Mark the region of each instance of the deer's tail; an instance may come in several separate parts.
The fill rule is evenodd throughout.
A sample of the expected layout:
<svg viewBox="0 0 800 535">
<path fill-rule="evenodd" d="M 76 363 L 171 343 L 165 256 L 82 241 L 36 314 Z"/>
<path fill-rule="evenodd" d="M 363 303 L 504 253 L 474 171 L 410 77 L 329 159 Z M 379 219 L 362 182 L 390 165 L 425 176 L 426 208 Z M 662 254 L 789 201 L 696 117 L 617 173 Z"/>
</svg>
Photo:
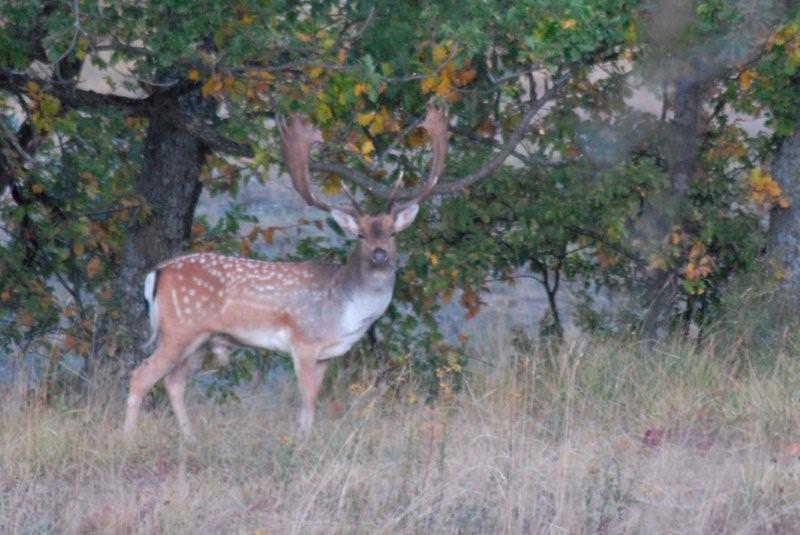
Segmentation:
<svg viewBox="0 0 800 535">
<path fill-rule="evenodd" d="M 147 305 L 151 334 L 148 340 L 143 344 L 142 348 L 145 349 L 151 348 L 155 343 L 158 337 L 158 326 L 159 322 L 158 305 L 156 298 L 159 271 L 155 270 L 148 273 L 145 278 L 144 285 L 144 295 Z"/>
</svg>

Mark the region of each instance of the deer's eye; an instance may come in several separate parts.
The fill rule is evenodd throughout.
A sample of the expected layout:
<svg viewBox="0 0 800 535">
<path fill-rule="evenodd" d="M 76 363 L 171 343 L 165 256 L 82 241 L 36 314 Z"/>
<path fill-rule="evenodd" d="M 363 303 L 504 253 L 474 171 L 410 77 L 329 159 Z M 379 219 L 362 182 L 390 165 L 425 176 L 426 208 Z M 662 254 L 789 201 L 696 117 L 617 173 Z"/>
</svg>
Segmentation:
<svg viewBox="0 0 800 535">
<path fill-rule="evenodd" d="M 393 238 L 397 236 L 397 232 L 393 232 L 389 235 Z"/>
<path fill-rule="evenodd" d="M 359 234 L 357 235 L 358 239 L 366 239 L 366 238 L 363 234 Z"/>
</svg>

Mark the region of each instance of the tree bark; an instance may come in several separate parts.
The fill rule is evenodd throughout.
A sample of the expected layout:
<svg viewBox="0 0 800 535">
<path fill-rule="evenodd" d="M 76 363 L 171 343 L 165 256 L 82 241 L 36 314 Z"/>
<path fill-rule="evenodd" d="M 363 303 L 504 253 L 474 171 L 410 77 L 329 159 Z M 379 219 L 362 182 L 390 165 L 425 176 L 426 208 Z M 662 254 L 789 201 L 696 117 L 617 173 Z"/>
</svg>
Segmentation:
<svg viewBox="0 0 800 535">
<path fill-rule="evenodd" d="M 675 84 L 674 118 L 672 122 L 673 129 L 669 142 L 670 147 L 668 156 L 669 164 L 669 171 L 673 192 L 685 197 L 688 193 L 691 185 L 691 181 L 697 169 L 697 162 L 699 150 L 699 125 L 702 90 L 701 83 L 690 76 L 679 78 Z"/>
<path fill-rule="evenodd" d="M 682 222 L 686 199 L 690 189 L 692 180 L 697 171 L 700 140 L 700 118 L 703 83 L 698 76 L 689 75 L 675 80 L 675 92 L 673 105 L 674 117 L 666 129 L 664 152 L 671 184 L 672 195 L 651 214 L 652 224 L 659 234 L 653 238 L 660 239 L 669 232 L 671 227 Z M 642 332 L 645 337 L 652 339 L 658 338 L 669 332 L 674 319 L 676 300 L 681 294 L 678 288 L 679 281 L 672 272 L 657 270 L 645 283 L 645 296 L 648 301 L 643 319 Z"/>
<path fill-rule="evenodd" d="M 795 313 L 800 312 L 800 244 L 800 121 L 795 128 L 795 133 L 782 141 L 772 167 L 772 176 L 781 187 L 784 195 L 792 202 L 788 209 L 775 208 L 770 215 L 770 224 L 768 234 L 768 251 L 771 257 L 778 262 L 786 277 L 782 279 L 780 297 L 784 297 L 782 305 L 787 312 Z"/>
<path fill-rule="evenodd" d="M 197 138 L 176 125 L 170 118 L 187 106 L 183 99 L 171 98 L 155 104 L 151 114 L 144 148 L 142 169 L 135 185 L 136 192 L 146 201 L 150 213 L 146 219 L 131 229 L 123 246 L 120 274 L 117 283 L 125 313 L 123 327 L 137 347 L 148 335 L 148 325 L 142 289 L 144 276 L 159 262 L 187 249 L 195 209 L 202 187 L 199 179 L 204 160 L 209 151 L 208 147 Z M 133 364 L 142 356 L 135 350 L 127 364 Z"/>
</svg>

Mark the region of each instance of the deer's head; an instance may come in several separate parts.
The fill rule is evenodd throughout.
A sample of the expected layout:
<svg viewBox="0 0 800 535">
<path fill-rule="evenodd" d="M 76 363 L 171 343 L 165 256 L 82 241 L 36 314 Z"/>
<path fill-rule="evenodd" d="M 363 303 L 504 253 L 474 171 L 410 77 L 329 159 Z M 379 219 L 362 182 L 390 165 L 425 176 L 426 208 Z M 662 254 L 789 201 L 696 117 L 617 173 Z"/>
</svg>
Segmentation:
<svg viewBox="0 0 800 535">
<path fill-rule="evenodd" d="M 444 168 L 448 142 L 448 121 L 446 109 L 429 104 L 425 121 L 422 125 L 430 135 L 433 155 L 429 176 L 419 191 L 408 200 L 401 203 L 394 202 L 403 178 L 402 172 L 393 186 L 388 211 L 375 215 L 366 214 L 360 207 L 355 198 L 345 186 L 344 190 L 350 201 L 351 207 L 334 207 L 321 200 L 311 192 L 309 159 L 311 149 L 314 144 L 322 141 L 321 133 L 298 115 L 293 115 L 288 123 L 282 120 L 278 121 L 281 134 L 283 156 L 295 189 L 308 204 L 329 212 L 340 227 L 359 240 L 354 257 L 361 265 L 362 270 L 374 272 L 393 271 L 396 265 L 396 236 L 413 222 L 419 210 L 419 203 L 431 193 Z"/>
</svg>

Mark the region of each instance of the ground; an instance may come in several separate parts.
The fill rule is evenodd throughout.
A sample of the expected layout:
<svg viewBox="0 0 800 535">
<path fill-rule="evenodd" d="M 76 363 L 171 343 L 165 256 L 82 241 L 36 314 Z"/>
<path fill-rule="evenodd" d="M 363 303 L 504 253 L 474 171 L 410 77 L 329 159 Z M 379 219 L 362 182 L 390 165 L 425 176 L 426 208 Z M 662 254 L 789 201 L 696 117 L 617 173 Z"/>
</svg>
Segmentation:
<svg viewBox="0 0 800 535">
<path fill-rule="evenodd" d="M 128 444 L 120 435 L 125 390 L 112 381 L 95 386 L 84 399 L 36 407 L 12 388 L 3 391 L 0 425 L 0 530 L 4 533 L 453 533 L 787 533 L 800 524 L 800 410 L 800 362 L 788 353 L 760 354 L 711 346 L 698 350 L 682 345 L 656 350 L 632 342 L 599 344 L 574 340 L 552 354 L 536 349 L 516 354 L 503 342 L 488 366 L 470 369 L 462 389 L 426 405 L 412 386 L 381 391 L 364 381 L 336 378 L 322 397 L 314 434 L 304 439 L 295 433 L 298 399 L 290 376 L 283 386 L 218 405 L 194 388 L 189 407 L 199 435 L 196 445 L 182 444 L 167 403 L 144 413 L 140 433 Z"/>
</svg>

